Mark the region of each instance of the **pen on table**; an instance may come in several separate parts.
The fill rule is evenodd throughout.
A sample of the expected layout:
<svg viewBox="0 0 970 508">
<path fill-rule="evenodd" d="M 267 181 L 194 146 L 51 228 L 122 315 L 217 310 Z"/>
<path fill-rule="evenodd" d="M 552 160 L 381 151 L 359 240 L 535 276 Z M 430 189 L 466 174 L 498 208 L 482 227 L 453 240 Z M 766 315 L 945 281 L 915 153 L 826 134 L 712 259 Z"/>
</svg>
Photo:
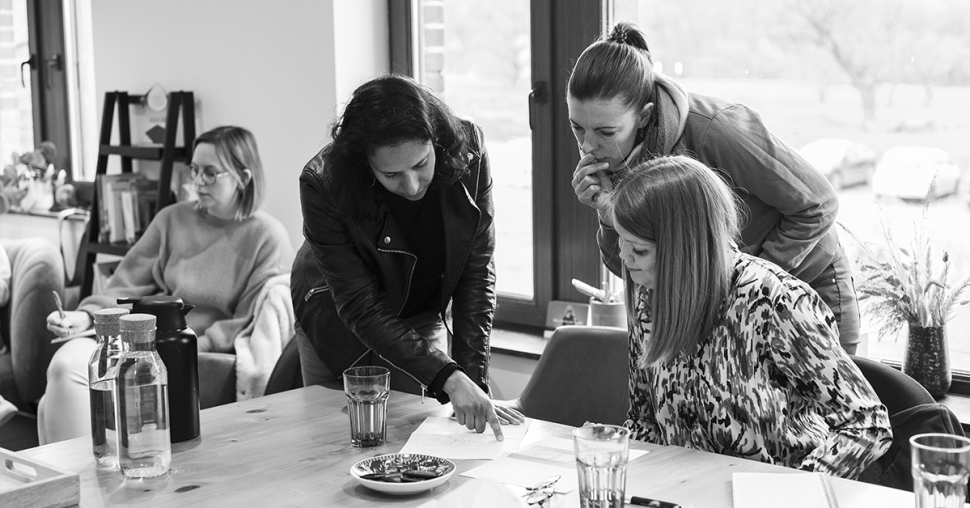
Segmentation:
<svg viewBox="0 0 970 508">
<path fill-rule="evenodd" d="M 59 295 L 56 291 L 52 291 L 57 308 L 59 316 L 62 321 L 65 317 L 65 313 L 63 308 L 62 301 Z"/>
<path fill-rule="evenodd" d="M 636 496 L 627 496 L 625 504 L 658 508 L 682 508 L 679 504 L 647 498 Z"/>
</svg>

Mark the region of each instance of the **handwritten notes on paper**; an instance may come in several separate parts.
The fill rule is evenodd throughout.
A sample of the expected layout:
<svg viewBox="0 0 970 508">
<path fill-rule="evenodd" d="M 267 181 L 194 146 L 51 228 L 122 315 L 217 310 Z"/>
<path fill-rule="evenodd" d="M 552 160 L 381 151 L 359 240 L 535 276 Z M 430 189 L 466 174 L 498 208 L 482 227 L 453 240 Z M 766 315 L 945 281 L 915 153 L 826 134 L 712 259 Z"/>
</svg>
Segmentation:
<svg viewBox="0 0 970 508">
<path fill-rule="evenodd" d="M 529 421 L 518 425 L 502 425 L 504 441 L 497 441 L 491 429 L 487 427 L 484 433 L 478 433 L 473 430 L 469 430 L 452 418 L 444 417 L 428 417 L 414 432 L 399 453 L 424 454 L 456 460 L 461 459 L 483 459 L 490 460 L 517 450 L 522 442 L 528 429 Z"/>
</svg>

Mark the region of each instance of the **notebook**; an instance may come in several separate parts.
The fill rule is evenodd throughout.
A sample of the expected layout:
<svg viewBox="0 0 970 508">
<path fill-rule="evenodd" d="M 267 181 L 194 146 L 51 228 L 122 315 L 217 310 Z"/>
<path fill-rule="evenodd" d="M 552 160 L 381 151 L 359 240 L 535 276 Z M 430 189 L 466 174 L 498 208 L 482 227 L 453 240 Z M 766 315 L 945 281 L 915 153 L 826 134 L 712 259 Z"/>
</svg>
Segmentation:
<svg viewBox="0 0 970 508">
<path fill-rule="evenodd" d="M 823 473 L 733 473 L 733 496 L 734 508 L 775 508 L 782 506 L 789 508 L 838 508 L 838 504 L 827 475 Z"/>
</svg>

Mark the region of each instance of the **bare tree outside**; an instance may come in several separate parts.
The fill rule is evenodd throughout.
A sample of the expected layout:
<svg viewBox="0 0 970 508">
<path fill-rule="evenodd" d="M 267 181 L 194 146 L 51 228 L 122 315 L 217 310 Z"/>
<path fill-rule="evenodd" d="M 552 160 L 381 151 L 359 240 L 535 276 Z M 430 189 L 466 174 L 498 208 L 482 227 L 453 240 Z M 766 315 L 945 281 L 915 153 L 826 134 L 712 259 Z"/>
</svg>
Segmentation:
<svg viewBox="0 0 970 508">
<path fill-rule="evenodd" d="M 934 252 L 948 252 L 956 278 L 970 274 L 970 240 L 962 233 L 970 221 L 970 26 L 970 8 L 965 0 L 715 0 L 638 0 L 635 20 L 648 35 L 653 58 L 663 72 L 680 82 L 688 92 L 707 94 L 743 104 L 758 112 L 776 137 L 797 150 L 817 142 L 838 141 L 868 154 L 875 175 L 839 190 L 840 207 L 838 221 L 864 241 L 878 241 L 880 215 L 888 217 L 900 239 L 911 235 L 920 218 L 920 199 L 884 193 L 875 185 L 882 168 L 891 166 L 884 154 L 945 152 L 947 158 L 948 188 L 938 196 L 932 196 L 927 225 L 934 230 Z M 970 307 L 960 307 L 948 325 L 953 369 L 970 372 Z M 881 358 L 902 359 L 906 338 L 877 336 L 877 324 L 864 312 L 864 332 L 869 331 L 868 355 Z M 904 187 L 909 177 L 936 170 L 925 160 L 916 162 L 909 173 L 895 172 Z M 847 235 L 839 234 L 850 259 L 857 261 L 859 249 Z"/>
</svg>

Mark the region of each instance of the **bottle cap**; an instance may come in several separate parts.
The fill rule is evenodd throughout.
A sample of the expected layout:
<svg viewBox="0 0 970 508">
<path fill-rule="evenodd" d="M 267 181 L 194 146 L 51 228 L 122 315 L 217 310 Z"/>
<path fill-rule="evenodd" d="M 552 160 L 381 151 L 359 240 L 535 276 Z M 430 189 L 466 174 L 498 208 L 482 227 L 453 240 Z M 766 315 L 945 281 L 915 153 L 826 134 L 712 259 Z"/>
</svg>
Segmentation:
<svg viewBox="0 0 970 508">
<path fill-rule="evenodd" d="M 149 334 L 143 332 L 154 332 L 155 328 L 156 320 L 155 316 L 147 314 L 128 314 L 120 317 L 120 327 L 122 332 L 135 332 L 126 335 L 126 340 L 134 340 L 137 342 L 149 342 L 154 340 L 154 333 Z"/>
<path fill-rule="evenodd" d="M 178 331 L 186 328 L 187 324 L 184 315 L 195 306 L 185 304 L 181 298 L 165 295 L 154 295 L 141 298 L 125 299 L 119 299 L 118 304 L 133 304 L 132 313 L 142 313 L 154 315 L 157 319 L 156 325 L 159 331 Z"/>
<path fill-rule="evenodd" d="M 120 334 L 120 317 L 129 313 L 128 309 L 120 308 L 109 308 L 96 311 L 93 314 L 93 318 L 96 334 L 104 336 L 115 336 Z"/>
</svg>

